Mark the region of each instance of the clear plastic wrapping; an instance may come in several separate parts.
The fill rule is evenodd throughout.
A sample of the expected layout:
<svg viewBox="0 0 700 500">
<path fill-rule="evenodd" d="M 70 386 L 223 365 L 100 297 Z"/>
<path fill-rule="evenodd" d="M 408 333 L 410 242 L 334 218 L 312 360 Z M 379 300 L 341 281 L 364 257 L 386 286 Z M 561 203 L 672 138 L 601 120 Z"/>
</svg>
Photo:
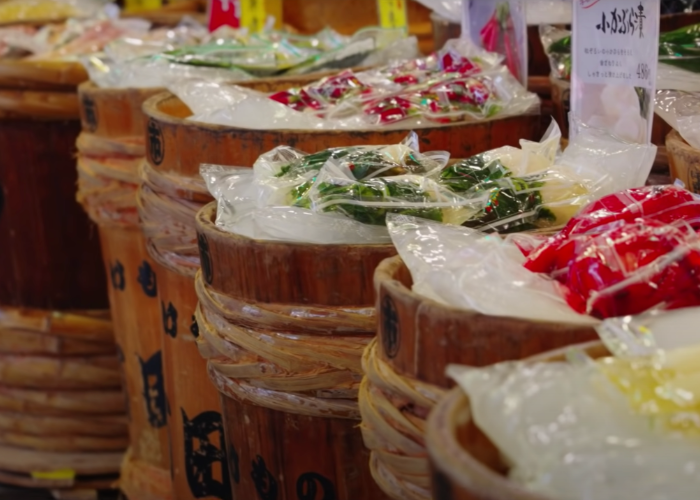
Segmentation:
<svg viewBox="0 0 700 500">
<path fill-rule="evenodd" d="M 500 54 L 504 57 L 504 63 L 516 79 L 527 86 L 528 66 L 527 45 L 526 2 L 522 0 L 471 0 L 464 5 L 468 12 L 466 16 L 471 38 L 474 42 L 488 51 Z"/>
<path fill-rule="evenodd" d="M 314 36 L 303 37 L 278 31 L 268 31 L 252 35 L 245 30 L 234 30 L 225 26 L 207 36 L 201 27 L 188 22 L 188 25 L 166 32 L 167 37 L 159 44 L 156 36 L 153 43 L 135 43 L 130 47 L 123 43 L 106 47 L 104 56 L 86 59 L 84 63 L 97 83 L 104 87 L 126 87 L 167 86 L 178 80 L 196 77 L 208 81 L 246 81 L 254 78 L 325 71 L 368 64 L 383 64 L 392 59 L 405 59 L 417 56 L 417 43 L 415 38 L 406 38 L 403 30 L 388 30 L 377 28 L 366 28 L 349 37 L 344 37 L 327 29 Z"/>
<path fill-rule="evenodd" d="M 700 308 L 605 320 L 597 329 L 614 356 L 591 360 L 584 351 L 573 350 L 566 361 L 510 362 L 479 369 L 450 365 L 448 372 L 468 394 L 473 421 L 497 447 L 510 467 L 509 477 L 533 491 L 551 498 L 627 500 L 631 498 L 652 498 L 656 500 L 676 500 L 692 498 L 700 485 L 700 478 L 695 472 L 699 464 L 700 380 L 696 361 L 700 346 L 700 338 L 693 327 L 700 318 Z"/>
<path fill-rule="evenodd" d="M 467 40 L 452 40 L 438 53 L 422 59 L 396 62 L 380 68 L 357 73 L 348 70 L 303 87 L 279 92 L 269 95 L 230 85 L 215 85 L 199 80 L 182 81 L 169 88 L 195 112 L 190 120 L 251 129 L 330 129 L 417 128 L 436 124 L 478 120 L 536 112 L 540 103 L 537 96 L 529 92 L 500 64 L 500 57 L 480 50 Z M 227 102 L 227 107 L 211 104 Z"/>
<path fill-rule="evenodd" d="M 657 92 L 655 106 L 656 113 L 672 127 L 679 132 L 682 137 L 694 148 L 700 149 L 700 92 L 686 92 L 674 90 L 661 90 Z"/>
<path fill-rule="evenodd" d="M 419 153 L 417 137 L 413 133 L 401 144 L 379 147 L 373 146 L 336 148 L 307 155 L 283 145 L 261 156 L 252 169 L 232 169 L 221 166 L 203 165 L 201 171 L 210 191 L 218 203 L 217 225 L 228 231 L 259 239 L 274 239 L 326 244 L 339 243 L 385 243 L 389 241 L 384 221 L 389 213 L 401 214 L 493 232 L 503 233 L 528 230 L 552 230 L 563 225 L 586 203 L 625 187 L 643 185 L 653 161 L 655 147 L 625 144 L 594 130 L 586 130 L 571 143 L 563 155 L 557 156 L 560 139 L 559 128 L 554 122 L 540 142 L 521 141 L 521 147 L 503 147 L 450 163 L 448 153 L 438 151 Z"/>
<path fill-rule="evenodd" d="M 11 0 L 0 3 L 0 24 L 8 23 L 59 20 L 68 18 L 93 17 L 101 12 L 108 0 Z"/>
<path fill-rule="evenodd" d="M 694 231 L 700 221 L 700 200 L 684 189 L 673 186 L 656 186 L 620 192 L 604 198 L 588 206 L 559 233 L 530 253 L 525 265 L 530 271 L 545 273 L 562 283 L 567 302 L 576 311 L 603 318 L 641 313 L 657 305 L 672 308 L 700 305 L 700 239 Z"/>
</svg>

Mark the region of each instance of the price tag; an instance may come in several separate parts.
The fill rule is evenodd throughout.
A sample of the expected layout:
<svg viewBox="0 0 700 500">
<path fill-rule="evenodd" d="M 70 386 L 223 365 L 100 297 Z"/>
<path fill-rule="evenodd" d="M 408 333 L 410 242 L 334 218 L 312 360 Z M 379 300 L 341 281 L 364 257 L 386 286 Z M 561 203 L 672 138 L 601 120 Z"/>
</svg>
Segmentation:
<svg viewBox="0 0 700 500">
<path fill-rule="evenodd" d="M 209 21 L 208 25 L 211 32 L 222 26 L 230 26 L 234 28 L 242 27 L 247 28 L 253 33 L 261 31 L 265 26 L 267 14 L 266 9 L 265 0 L 209 0 Z"/>
<path fill-rule="evenodd" d="M 266 15 L 265 0 L 241 0 L 241 26 L 249 29 L 252 34 L 260 31 L 265 27 Z"/>
<path fill-rule="evenodd" d="M 570 135 L 575 135 L 579 123 L 608 131 L 625 140 L 640 143 L 649 143 L 651 135 L 658 56 L 660 0 L 574 0 L 574 19 L 572 39 L 571 116 L 577 122 L 571 124 Z"/>
<path fill-rule="evenodd" d="M 134 12 L 146 10 L 152 10 L 161 8 L 163 4 L 162 0 L 125 0 L 125 12 Z"/>
<path fill-rule="evenodd" d="M 74 470 L 68 469 L 61 469 L 53 471 L 31 472 L 32 479 L 45 480 L 63 481 L 70 482 L 74 481 L 76 474 Z"/>
<path fill-rule="evenodd" d="M 401 28 L 406 29 L 408 25 L 406 0 L 377 0 L 380 23 L 381 27 L 386 28 Z"/>
</svg>

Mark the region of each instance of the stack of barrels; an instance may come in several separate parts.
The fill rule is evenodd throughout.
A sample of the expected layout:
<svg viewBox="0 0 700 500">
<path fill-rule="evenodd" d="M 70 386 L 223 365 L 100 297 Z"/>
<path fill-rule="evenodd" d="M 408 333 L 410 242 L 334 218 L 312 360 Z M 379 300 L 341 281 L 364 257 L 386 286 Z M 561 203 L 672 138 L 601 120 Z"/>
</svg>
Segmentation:
<svg viewBox="0 0 700 500">
<path fill-rule="evenodd" d="M 79 128 L 76 84 L 87 77 L 78 64 L 11 61 L 0 63 L 0 255 L 0 439 L 0 482 L 57 489 L 110 489 L 118 477 L 120 458 L 128 443 L 126 417 L 118 359 L 109 314 L 97 233 L 74 199 L 76 178 L 73 150 Z"/>
</svg>

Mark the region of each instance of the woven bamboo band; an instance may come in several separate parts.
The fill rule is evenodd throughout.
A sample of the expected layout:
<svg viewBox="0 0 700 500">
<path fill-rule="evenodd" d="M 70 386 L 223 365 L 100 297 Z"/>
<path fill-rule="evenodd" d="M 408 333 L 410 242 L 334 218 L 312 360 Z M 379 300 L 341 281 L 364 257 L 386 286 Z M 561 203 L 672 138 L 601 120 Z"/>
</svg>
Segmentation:
<svg viewBox="0 0 700 500">
<path fill-rule="evenodd" d="M 359 419 L 357 404 L 357 393 L 362 374 L 360 358 L 373 333 L 374 311 L 369 308 L 354 309 L 348 308 L 340 309 L 269 304 L 251 304 L 218 293 L 205 284 L 200 271 L 195 278 L 195 286 L 199 300 L 196 316 L 199 329 L 198 345 L 203 356 L 209 360 L 210 376 L 221 392 L 241 400 L 277 410 L 313 416 Z"/>
<path fill-rule="evenodd" d="M 361 428 L 366 447 L 371 450 L 370 469 L 375 480 L 386 494 L 397 500 L 430 500 L 430 477 L 427 451 L 425 447 L 424 436 L 427 414 L 446 392 L 441 388 L 397 375 L 378 355 L 377 341 L 373 340 L 363 354 L 362 365 L 365 375 L 359 391 L 359 403 L 362 420 Z M 410 413 L 403 408 L 411 408 Z"/>
<path fill-rule="evenodd" d="M 114 353 L 89 356 L 63 356 L 59 357 L 35 355 L 25 355 L 19 356 L 7 353 L 0 353 L 0 380 L 4 385 L 37 388 L 81 389 L 120 388 L 121 382 L 115 349 Z M 40 310 L 0 307 L 0 335 L 9 334 L 14 331 L 27 331 L 40 333 L 46 335 L 114 345 L 112 325 L 104 311 L 88 312 L 77 311 L 64 313 Z"/>
<path fill-rule="evenodd" d="M 195 223 L 195 215 L 211 198 L 202 179 L 184 177 L 157 171 L 144 160 L 141 165 L 141 185 L 138 196 L 137 203 L 150 255 L 163 266 L 185 276 L 194 276 L 199 266 L 199 256 Z"/>
<path fill-rule="evenodd" d="M 75 91 L 45 91 L 0 89 L 0 116 L 25 116 L 35 118 L 52 120 L 63 119 L 79 119 L 79 102 Z"/>
<path fill-rule="evenodd" d="M 133 226 L 139 223 L 136 205 L 136 192 L 139 182 L 138 167 L 145 153 L 144 139 L 140 137 L 105 138 L 82 132 L 76 143 L 78 150 L 78 186 L 77 201 L 81 203 L 92 220 L 101 226 Z"/>
</svg>

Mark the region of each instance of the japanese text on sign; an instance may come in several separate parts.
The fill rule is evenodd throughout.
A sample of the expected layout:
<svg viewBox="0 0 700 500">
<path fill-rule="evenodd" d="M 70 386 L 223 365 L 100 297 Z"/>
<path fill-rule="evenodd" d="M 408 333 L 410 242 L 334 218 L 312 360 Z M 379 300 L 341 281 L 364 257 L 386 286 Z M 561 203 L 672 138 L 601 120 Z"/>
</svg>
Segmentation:
<svg viewBox="0 0 700 500">
<path fill-rule="evenodd" d="M 645 0 L 609 0 L 605 2 L 591 2 L 581 1 L 576 3 L 576 28 L 574 32 L 574 62 L 576 78 L 589 83 L 612 84 L 616 83 L 633 85 L 637 87 L 650 88 L 655 77 L 656 67 L 652 61 L 656 60 L 658 39 L 658 12 L 652 8 L 659 1 Z"/>
<path fill-rule="evenodd" d="M 378 4 L 378 9 L 380 21 L 380 25 L 384 28 L 407 28 L 407 13 L 406 0 L 377 0 Z"/>
</svg>

